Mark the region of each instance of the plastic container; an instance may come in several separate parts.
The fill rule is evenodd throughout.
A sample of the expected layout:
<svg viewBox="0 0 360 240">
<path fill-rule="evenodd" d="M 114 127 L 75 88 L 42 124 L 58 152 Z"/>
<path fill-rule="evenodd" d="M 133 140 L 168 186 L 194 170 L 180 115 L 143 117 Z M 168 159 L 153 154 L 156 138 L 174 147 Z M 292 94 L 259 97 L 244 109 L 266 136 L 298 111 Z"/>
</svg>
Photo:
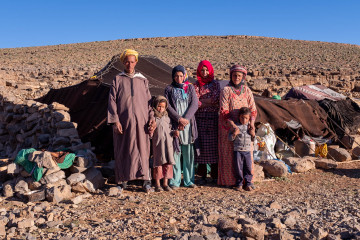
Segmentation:
<svg viewBox="0 0 360 240">
<path fill-rule="evenodd" d="M 315 156 L 316 143 L 312 140 L 310 140 L 309 145 L 309 155 L 314 156 Z"/>
</svg>

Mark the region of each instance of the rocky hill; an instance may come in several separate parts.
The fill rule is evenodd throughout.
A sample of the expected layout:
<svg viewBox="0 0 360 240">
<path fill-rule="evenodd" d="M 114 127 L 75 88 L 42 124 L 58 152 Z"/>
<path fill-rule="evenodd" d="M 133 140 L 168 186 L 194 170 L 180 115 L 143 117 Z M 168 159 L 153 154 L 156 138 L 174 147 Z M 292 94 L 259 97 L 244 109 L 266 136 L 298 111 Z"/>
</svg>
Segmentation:
<svg viewBox="0 0 360 240">
<path fill-rule="evenodd" d="M 247 66 L 249 72 L 248 81 L 253 90 L 260 93 L 266 88 L 283 94 L 292 86 L 317 83 L 321 83 L 347 95 L 358 97 L 360 74 L 360 46 L 345 44 L 308 41 L 290 40 L 273 38 L 244 36 L 195 36 L 193 37 L 172 37 L 131 39 L 50 46 L 7 49 L 0 49 L 0 86 L 7 87 L 5 91 L 14 91 L 14 94 L 24 98 L 32 98 L 40 96 L 47 92 L 49 88 L 58 88 L 75 84 L 86 79 L 106 65 L 113 55 L 120 53 L 124 48 L 133 48 L 137 50 L 143 55 L 154 55 L 171 66 L 182 64 L 189 70 L 190 75 L 196 74 L 196 68 L 199 61 L 207 59 L 214 64 L 216 79 L 229 79 L 228 69 L 232 64 L 237 63 Z"/>
</svg>

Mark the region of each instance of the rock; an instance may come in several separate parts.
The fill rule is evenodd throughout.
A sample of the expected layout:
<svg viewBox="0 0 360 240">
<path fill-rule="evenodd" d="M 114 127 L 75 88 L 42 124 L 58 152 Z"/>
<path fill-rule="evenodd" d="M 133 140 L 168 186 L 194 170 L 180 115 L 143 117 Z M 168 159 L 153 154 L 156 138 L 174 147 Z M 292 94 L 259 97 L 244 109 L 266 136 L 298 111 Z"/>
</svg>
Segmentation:
<svg viewBox="0 0 360 240">
<path fill-rule="evenodd" d="M 109 190 L 108 196 L 116 197 L 121 196 L 123 189 L 121 188 L 115 187 L 111 187 Z"/>
<path fill-rule="evenodd" d="M 19 221 L 17 227 L 20 229 L 26 228 L 30 228 L 30 227 L 34 226 L 34 220 L 32 219 L 26 219 Z"/>
<path fill-rule="evenodd" d="M 317 168 L 326 169 L 333 169 L 337 167 L 337 162 L 334 161 L 330 159 L 318 158 L 320 159 L 317 159 L 313 160 L 315 164 L 316 169 Z"/>
<path fill-rule="evenodd" d="M 340 235 L 330 234 L 328 234 L 326 239 L 329 240 L 340 240 L 341 239 Z"/>
<path fill-rule="evenodd" d="M 169 223 L 171 224 L 175 224 L 177 222 L 175 218 L 171 217 L 170 216 Z"/>
<path fill-rule="evenodd" d="M 63 129 L 77 128 L 77 123 L 66 121 L 62 121 L 58 122 L 55 124 L 56 128 Z"/>
<path fill-rule="evenodd" d="M 283 229 L 287 227 L 283 224 L 282 223 L 280 219 L 278 218 L 273 218 L 270 224 L 270 225 L 272 228 Z"/>
<path fill-rule="evenodd" d="M 217 223 L 219 218 L 220 218 L 220 215 L 216 213 L 211 213 L 207 216 L 207 220 L 209 224 L 215 224 Z"/>
<path fill-rule="evenodd" d="M 292 216 L 289 216 L 285 218 L 284 223 L 286 225 L 290 227 L 292 227 L 297 223 L 296 219 Z"/>
<path fill-rule="evenodd" d="M 281 231 L 280 229 L 279 235 L 279 239 L 284 240 L 294 240 L 294 236 L 289 233 L 284 229 L 282 229 Z"/>
<path fill-rule="evenodd" d="M 40 201 L 45 200 L 45 189 L 40 189 L 42 190 L 37 190 L 26 193 L 25 195 L 27 198 L 29 202 L 36 202 Z"/>
<path fill-rule="evenodd" d="M 79 182 L 77 183 L 76 183 L 72 185 L 71 186 L 71 190 L 76 193 L 86 193 L 87 191 L 83 184 L 84 183 Z"/>
<path fill-rule="evenodd" d="M 35 190 L 39 190 L 41 188 L 42 184 L 39 182 L 34 181 L 34 179 L 33 178 L 29 178 L 28 180 L 27 178 L 28 187 L 31 191 Z"/>
<path fill-rule="evenodd" d="M 290 157 L 283 159 L 285 163 L 289 165 L 291 167 L 291 171 L 294 172 L 299 173 L 303 173 L 313 169 L 315 169 L 315 163 L 310 159 L 305 158 L 307 157 L 302 158 Z"/>
<path fill-rule="evenodd" d="M 89 168 L 79 167 L 72 165 L 70 168 L 70 172 L 73 173 L 82 173 L 84 172 Z M 103 169 L 102 167 L 101 170 Z"/>
<path fill-rule="evenodd" d="M 26 181 L 22 180 L 21 180 L 17 182 L 14 189 L 15 191 L 16 192 L 21 194 L 25 194 L 25 193 L 29 192 L 28 183 Z"/>
<path fill-rule="evenodd" d="M 72 185 L 76 183 L 81 182 L 86 178 L 85 174 L 79 173 L 73 173 L 75 174 L 71 174 L 67 179 L 67 183 L 70 185 Z"/>
<path fill-rule="evenodd" d="M 33 113 L 29 116 L 27 117 L 26 122 L 31 122 L 35 120 L 39 120 L 42 116 L 40 113 L 36 112 Z"/>
<path fill-rule="evenodd" d="M 11 174 L 15 175 L 16 174 L 20 174 L 20 172 L 21 172 L 23 168 L 19 165 L 15 163 L 12 163 L 8 165 L 7 168 L 7 174 Z"/>
<path fill-rule="evenodd" d="M 69 108 L 68 108 L 62 104 L 55 102 L 53 102 L 53 103 L 49 105 L 50 109 L 54 110 L 58 110 L 69 111 Z"/>
<path fill-rule="evenodd" d="M 329 149 L 328 152 L 328 158 L 334 157 L 335 161 L 341 162 L 350 161 L 352 159 L 350 154 L 346 149 L 340 148 L 336 148 L 338 149 Z"/>
<path fill-rule="evenodd" d="M 87 158 L 81 157 L 76 157 L 74 161 L 74 165 L 78 167 L 84 168 L 88 168 L 92 166 L 93 164 L 91 160 Z"/>
<path fill-rule="evenodd" d="M 80 195 L 76 197 L 71 199 L 72 200 L 70 200 L 72 204 L 79 204 L 83 201 L 83 197 L 84 196 Z"/>
<path fill-rule="evenodd" d="M 203 224 L 199 224 L 194 227 L 194 231 L 198 232 L 199 233 L 204 236 L 207 236 L 211 234 L 216 234 L 217 232 L 217 231 L 216 227 L 214 227 L 204 226 Z M 218 235 L 217 237 L 219 237 Z"/>
<path fill-rule="evenodd" d="M 14 181 L 10 180 L 10 181 L 5 182 L 3 186 L 3 193 L 4 197 L 12 197 L 14 194 Z"/>
<path fill-rule="evenodd" d="M 218 222 L 218 226 L 219 230 L 224 231 L 222 232 L 227 232 L 231 230 L 238 233 L 241 231 L 241 225 L 238 224 L 235 220 L 231 219 L 219 219 Z"/>
<path fill-rule="evenodd" d="M 264 180 L 265 176 L 263 169 L 263 167 L 257 164 L 254 164 L 254 168 L 253 179 L 254 182 L 262 182 L 260 181 Z"/>
<path fill-rule="evenodd" d="M 243 235 L 247 237 L 250 237 L 257 240 L 263 240 L 264 238 L 266 225 L 265 223 L 262 223 L 258 224 L 249 225 L 251 224 L 245 224 L 243 227 Z"/>
<path fill-rule="evenodd" d="M 70 186 L 66 184 L 67 185 L 61 185 L 57 187 L 51 187 L 46 189 L 46 199 L 51 202 L 55 202 L 58 203 L 64 200 L 71 199 L 73 195 L 72 195 Z"/>
<path fill-rule="evenodd" d="M 104 179 L 100 171 L 94 168 L 91 168 L 84 172 L 86 179 L 84 182 L 84 187 L 90 192 L 95 192 L 97 188 L 98 189 L 103 187 L 105 183 Z"/>
<path fill-rule="evenodd" d="M 358 143 L 360 144 L 360 135 L 346 135 L 340 140 L 342 144 L 343 144 L 346 149 L 350 149 L 350 150 L 354 149 L 354 148 L 359 146 Z"/>
<path fill-rule="evenodd" d="M 360 147 L 358 146 L 359 147 L 355 147 L 352 151 L 352 159 L 355 160 L 360 160 Z"/>
<path fill-rule="evenodd" d="M 64 137 L 74 138 L 76 137 L 78 138 L 79 136 L 77 130 L 75 128 L 71 128 L 69 129 L 58 129 L 57 134 L 58 135 Z"/>
<path fill-rule="evenodd" d="M 319 228 L 315 229 L 312 233 L 315 237 L 317 239 L 325 239 L 327 237 L 328 233 L 324 230 L 322 228 Z"/>
<path fill-rule="evenodd" d="M 69 145 L 70 143 L 70 138 L 68 137 L 62 136 L 58 136 L 60 137 L 56 137 L 53 141 L 53 145 Z"/>
<path fill-rule="evenodd" d="M 59 181 L 60 180 L 65 178 L 65 172 L 61 170 L 56 172 L 55 172 L 47 175 L 43 177 L 40 181 L 44 184 L 54 183 Z"/>
<path fill-rule="evenodd" d="M 280 209 L 283 207 L 276 201 L 274 201 L 268 206 L 272 209 Z"/>
<path fill-rule="evenodd" d="M 268 160 L 264 161 L 260 161 L 260 164 L 263 168 L 265 173 L 266 173 L 273 177 L 283 177 L 288 175 L 288 169 L 284 163 L 276 160 Z"/>
<path fill-rule="evenodd" d="M 53 159 L 50 152 L 46 151 L 35 151 L 29 155 L 29 161 L 35 162 L 39 165 L 49 169 L 58 169 L 58 172 L 60 169 L 57 164 Z"/>
<path fill-rule="evenodd" d="M 6 235 L 5 225 L 1 225 L 0 223 L 0 236 L 1 236 L 5 237 Z"/>
</svg>

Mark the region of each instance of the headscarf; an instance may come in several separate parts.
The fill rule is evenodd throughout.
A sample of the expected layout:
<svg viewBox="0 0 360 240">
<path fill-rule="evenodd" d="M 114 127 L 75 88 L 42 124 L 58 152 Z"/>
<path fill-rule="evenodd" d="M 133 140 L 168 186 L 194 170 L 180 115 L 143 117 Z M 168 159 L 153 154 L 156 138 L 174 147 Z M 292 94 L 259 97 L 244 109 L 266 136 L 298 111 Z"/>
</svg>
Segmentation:
<svg viewBox="0 0 360 240">
<path fill-rule="evenodd" d="M 132 49 L 125 49 L 120 56 L 120 59 L 122 63 L 123 63 L 125 59 L 127 56 L 131 56 L 131 55 L 135 56 L 136 60 L 137 63 L 138 61 L 138 54 L 139 56 L 138 52 Z"/>
<path fill-rule="evenodd" d="M 198 82 L 200 87 L 214 80 L 214 70 L 210 62 L 206 60 L 204 60 L 200 62 L 197 69 L 197 76 Z M 201 71 L 204 66 L 208 68 L 209 74 L 207 78 L 203 78 L 201 75 Z"/>
<path fill-rule="evenodd" d="M 230 85 L 237 89 L 238 89 L 242 86 L 245 85 L 245 78 L 247 74 L 247 71 L 245 67 L 243 66 L 237 65 L 233 65 L 230 69 Z M 243 77 L 243 78 L 239 84 L 235 85 L 232 80 L 232 73 L 235 72 L 242 72 L 244 74 Z"/>
<path fill-rule="evenodd" d="M 155 117 L 160 118 L 164 117 L 162 116 L 167 116 L 168 114 L 166 110 L 168 108 L 168 104 L 167 99 L 163 96 L 160 95 L 158 96 L 154 99 L 152 106 L 153 104 L 153 109 L 155 116 Z M 160 113 L 157 109 L 158 106 L 160 102 L 160 101 L 164 100 L 165 100 L 166 105 L 165 107 L 165 111 L 162 113 Z"/>
<path fill-rule="evenodd" d="M 182 93 L 182 99 L 187 99 L 188 96 L 187 91 L 188 93 L 188 88 L 189 84 L 188 77 L 187 73 L 185 69 L 182 65 L 176 65 L 172 70 L 172 78 L 173 80 L 172 85 L 176 88 L 180 89 Z M 176 82 L 175 79 L 175 74 L 178 72 L 182 72 L 184 76 L 184 80 L 181 84 Z"/>
</svg>

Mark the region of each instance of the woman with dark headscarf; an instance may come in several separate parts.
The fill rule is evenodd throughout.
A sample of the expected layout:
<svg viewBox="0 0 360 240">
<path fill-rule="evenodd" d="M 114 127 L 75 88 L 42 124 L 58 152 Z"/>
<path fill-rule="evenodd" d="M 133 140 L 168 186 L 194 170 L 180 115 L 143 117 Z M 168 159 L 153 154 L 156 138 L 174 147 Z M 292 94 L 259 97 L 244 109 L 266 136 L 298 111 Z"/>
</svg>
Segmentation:
<svg viewBox="0 0 360 240">
<path fill-rule="evenodd" d="M 181 164 L 180 160 L 182 154 L 183 164 L 183 172 L 184 186 L 193 188 L 196 187 L 194 183 L 194 146 L 196 145 L 197 137 L 197 127 L 194 115 L 198 108 L 198 102 L 194 86 L 188 82 L 186 70 L 183 66 L 179 65 L 172 69 L 172 76 L 173 82 L 165 88 L 165 96 L 167 99 L 169 104 L 168 109 L 168 114 L 171 120 L 173 130 L 175 135 L 174 142 L 174 154 L 175 164 L 173 167 L 173 179 L 171 179 L 169 185 L 174 189 L 179 188 L 181 181 Z"/>
<path fill-rule="evenodd" d="M 198 174 L 203 178 L 198 182 L 201 184 L 206 184 L 207 168 L 207 164 L 210 164 L 211 168 L 211 178 L 216 181 L 217 180 L 218 164 L 218 129 L 220 88 L 218 81 L 214 80 L 214 71 L 210 61 L 204 60 L 199 63 L 197 70 L 197 78 L 198 80 L 194 85 L 197 96 L 199 100 L 199 108 L 195 115 L 198 129 L 199 139 L 200 155 L 195 158 L 195 162 L 198 163 Z"/>
<path fill-rule="evenodd" d="M 233 157 L 233 143 L 227 140 L 229 131 L 234 132 L 239 131 L 235 123 L 238 118 L 240 108 L 245 107 L 249 108 L 251 111 L 249 129 L 255 129 L 254 125 L 257 113 L 256 107 L 253 95 L 251 91 L 246 84 L 245 79 L 247 72 L 246 67 L 235 65 L 230 68 L 230 83 L 221 91 L 220 98 L 220 106 L 219 129 L 219 164 L 218 171 L 219 169 L 218 183 L 219 185 L 228 186 L 232 186 L 236 184 Z"/>
</svg>

